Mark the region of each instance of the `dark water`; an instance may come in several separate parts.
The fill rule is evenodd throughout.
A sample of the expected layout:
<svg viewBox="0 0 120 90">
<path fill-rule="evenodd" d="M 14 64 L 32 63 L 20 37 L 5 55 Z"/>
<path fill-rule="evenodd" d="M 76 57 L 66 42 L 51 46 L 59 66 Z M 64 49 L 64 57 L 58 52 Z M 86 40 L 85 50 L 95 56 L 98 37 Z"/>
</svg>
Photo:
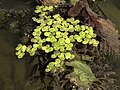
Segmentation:
<svg viewBox="0 0 120 90">
<path fill-rule="evenodd" d="M 25 79 L 25 74 L 26 72 L 24 68 L 25 68 L 25 63 L 21 62 L 17 62 L 19 61 L 15 58 L 14 52 L 14 48 L 18 42 L 19 41 L 18 39 L 19 37 L 15 34 L 14 33 L 2 30 L 0 30 L 0 90 L 22 90 L 23 88 L 23 86 L 25 81 L 24 77 Z M 19 88 L 21 89 L 16 89 Z"/>
<path fill-rule="evenodd" d="M 116 24 L 116 26 L 119 31 L 120 34 L 120 0 L 106 0 L 106 2 L 101 5 L 102 10 L 103 10 L 106 15 L 112 22 Z M 117 74 L 117 78 L 118 82 L 117 83 L 120 87 L 120 58 L 115 61 L 114 59 L 113 66 L 114 64 L 114 69 Z M 120 90 L 119 88 L 118 90 Z"/>
<path fill-rule="evenodd" d="M 112 22 L 116 24 L 118 31 L 119 29 L 119 35 L 120 33 L 120 0 L 106 0 L 106 2 L 101 5 L 101 7 L 105 14 Z M 117 83 L 120 87 L 120 58 L 117 59 L 117 60 L 113 62 L 115 72 L 116 72 L 118 76 L 116 77 L 118 81 Z M 120 88 L 118 89 L 119 90 L 120 90 Z"/>
<path fill-rule="evenodd" d="M 27 80 L 29 68 L 27 67 L 28 65 L 24 62 L 17 60 L 14 54 L 14 50 L 15 46 L 19 43 L 19 36 L 9 31 L 0 30 L 0 90 L 37 90 L 39 83 L 37 83 L 33 86 L 29 87 L 25 84 Z M 102 10 L 104 11 L 106 15 L 112 22 L 116 24 L 116 25 L 120 32 L 120 0 L 107 0 L 106 2 L 101 5 Z M 3 2 L 6 8 L 11 9 L 28 8 L 31 6 L 27 5 L 33 1 L 31 0 L 3 0 Z M 115 68 L 114 69 L 118 75 L 118 85 L 120 85 L 120 60 L 116 60 L 114 63 Z"/>
<path fill-rule="evenodd" d="M 0 32 L 0 90 L 37 90 L 37 89 L 39 85 L 39 83 L 36 83 L 31 86 L 26 85 L 29 75 L 29 71 L 31 70 L 30 66 L 27 62 L 18 60 L 15 55 L 15 50 L 14 50 L 16 46 L 19 42 L 20 37 L 16 34 L 11 31 L 11 33 L 9 30 L 7 31 L 1 29 Z M 29 9 L 31 7 L 30 4 L 32 1 L 33 0 L 0 0 L 4 5 L 5 8 L 9 10 L 16 9 L 28 8 Z"/>
<path fill-rule="evenodd" d="M 115 23 L 120 33 L 120 0 L 106 0 L 106 2 L 101 5 L 101 7 L 107 17 L 114 23 Z"/>
<path fill-rule="evenodd" d="M 14 33 L 13 33 L 9 31 L 0 30 L 0 90 L 38 90 L 35 88 L 38 88 L 39 84 L 39 82 L 34 84 L 31 86 L 30 86 L 26 84 L 29 76 L 28 76 L 30 72 L 28 71 L 30 71 L 30 67 L 28 63 L 17 59 L 16 58 L 14 53 L 15 53 L 14 49 L 19 42 L 19 36 Z"/>
<path fill-rule="evenodd" d="M 1 0 L 4 5 L 4 7 L 6 7 L 8 9 L 15 9 L 26 8 L 30 8 L 30 6 L 31 8 L 30 3 L 32 3 L 33 0 Z"/>
</svg>

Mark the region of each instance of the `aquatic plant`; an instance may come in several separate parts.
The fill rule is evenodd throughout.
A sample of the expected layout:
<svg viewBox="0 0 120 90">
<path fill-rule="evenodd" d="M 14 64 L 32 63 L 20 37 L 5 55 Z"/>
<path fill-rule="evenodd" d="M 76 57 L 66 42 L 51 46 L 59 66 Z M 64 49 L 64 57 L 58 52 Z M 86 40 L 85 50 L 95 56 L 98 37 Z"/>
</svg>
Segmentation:
<svg viewBox="0 0 120 90">
<path fill-rule="evenodd" d="M 18 45 L 16 48 L 16 56 L 17 54 L 18 58 L 22 58 L 25 54 L 25 53 L 29 53 L 31 55 L 29 56 L 34 56 L 36 54 L 41 51 L 43 51 L 51 56 L 52 61 L 48 64 L 46 69 L 44 70 L 47 72 L 51 71 L 55 71 L 58 68 L 65 67 L 65 63 L 68 62 L 73 63 L 70 61 L 74 61 L 75 56 L 74 53 L 70 52 L 73 50 L 74 43 L 78 42 L 79 43 L 85 45 L 93 45 L 95 48 L 100 43 L 95 39 L 96 35 L 94 32 L 92 27 L 91 26 L 81 25 L 79 20 L 75 20 L 75 18 L 70 18 L 64 19 L 60 14 L 56 14 L 52 15 L 51 12 L 54 11 L 54 7 L 52 6 L 37 6 L 35 11 L 34 12 L 40 15 L 38 18 L 34 17 L 33 16 L 32 20 L 39 24 L 38 25 L 34 30 L 32 33 L 33 37 L 31 39 L 31 44 L 27 45 L 19 44 Z M 75 70 L 76 70 L 75 67 L 70 64 L 68 65 L 71 66 L 74 68 L 75 73 L 78 74 Z M 80 74 L 81 78 L 83 77 Z M 80 64 L 80 61 L 79 62 Z M 83 65 L 84 67 L 84 64 Z"/>
<path fill-rule="evenodd" d="M 92 84 L 93 81 L 98 81 L 92 72 L 89 66 L 84 63 L 79 61 L 80 60 L 74 60 L 76 61 L 66 62 L 67 67 L 68 66 L 70 66 L 74 67 L 74 72 L 73 72 L 67 75 L 73 75 L 74 75 L 74 79 L 77 75 L 78 77 L 77 84 L 83 85 L 84 86 L 89 87 L 89 84 Z M 67 76 L 67 77 L 68 77 L 69 76 Z"/>
</svg>

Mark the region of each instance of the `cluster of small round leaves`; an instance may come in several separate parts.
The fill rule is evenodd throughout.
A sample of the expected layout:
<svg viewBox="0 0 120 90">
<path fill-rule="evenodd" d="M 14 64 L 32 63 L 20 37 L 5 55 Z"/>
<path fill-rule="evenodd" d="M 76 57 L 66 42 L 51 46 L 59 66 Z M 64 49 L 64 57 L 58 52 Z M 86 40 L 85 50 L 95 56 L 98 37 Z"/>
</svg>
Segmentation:
<svg viewBox="0 0 120 90">
<path fill-rule="evenodd" d="M 52 70 L 56 69 L 56 68 L 61 66 L 61 62 L 62 62 L 65 60 L 69 60 L 74 58 L 74 55 L 71 53 L 69 52 L 72 50 L 73 44 L 74 42 L 78 42 L 84 44 L 92 44 L 93 46 L 97 46 L 99 42 L 94 39 L 97 36 L 95 35 L 97 34 L 93 33 L 93 29 L 94 28 L 83 25 L 79 25 L 80 21 L 73 18 L 69 18 L 65 20 L 64 18 L 59 15 L 61 14 L 50 15 L 49 12 L 53 11 L 54 7 L 52 6 L 37 6 L 35 12 L 39 14 L 39 18 L 33 17 L 32 19 L 40 25 L 38 26 L 34 29 L 33 34 L 32 32 L 33 37 L 31 40 L 31 41 L 33 44 L 26 47 L 25 45 L 17 45 L 19 46 L 15 49 L 18 51 L 16 55 L 18 55 L 18 58 L 22 58 L 24 55 L 26 50 L 31 56 L 35 55 L 36 51 L 39 49 L 45 51 L 45 53 L 49 53 L 52 52 L 51 58 L 56 61 L 52 62 L 51 62 L 47 65 L 46 72 L 48 72 Z M 25 50 L 21 49 L 24 47 Z"/>
<path fill-rule="evenodd" d="M 53 58 L 59 58 L 60 60 L 73 59 L 74 57 L 74 55 L 69 52 L 67 52 L 55 51 L 51 56 L 51 58 L 55 59 Z"/>
<path fill-rule="evenodd" d="M 18 45 L 15 49 L 17 51 L 16 54 L 18 57 L 18 58 L 22 58 L 25 54 L 26 49 L 27 47 L 25 45 L 19 44 Z"/>
<path fill-rule="evenodd" d="M 56 59 L 55 62 L 50 62 L 47 66 L 46 70 L 44 71 L 48 72 L 52 70 L 56 69 L 56 68 L 61 66 L 61 60 L 60 59 Z"/>
</svg>

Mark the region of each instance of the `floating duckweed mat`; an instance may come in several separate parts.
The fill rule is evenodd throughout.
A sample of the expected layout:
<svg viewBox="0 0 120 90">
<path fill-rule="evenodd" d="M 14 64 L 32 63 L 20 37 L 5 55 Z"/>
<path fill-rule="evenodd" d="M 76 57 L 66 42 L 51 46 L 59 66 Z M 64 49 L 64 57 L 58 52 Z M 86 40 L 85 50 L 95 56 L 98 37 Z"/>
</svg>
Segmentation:
<svg viewBox="0 0 120 90">
<path fill-rule="evenodd" d="M 65 89 L 63 90 L 82 89 L 86 89 L 90 88 L 94 90 L 99 89 L 109 90 L 110 88 L 114 88 L 114 90 L 117 88 L 110 86 L 114 84 L 109 82 L 113 79 L 109 78 L 112 72 L 111 73 L 112 69 L 111 66 L 108 61 L 109 60 L 104 59 L 103 60 L 104 56 L 100 56 L 98 47 L 97 47 L 100 41 L 99 38 L 103 38 L 103 40 L 106 40 L 102 37 L 101 33 L 95 31 L 96 29 L 94 25 L 98 26 L 94 23 L 90 25 L 87 24 L 87 22 L 78 17 L 71 18 L 67 13 L 69 9 L 71 6 L 66 7 L 64 6 L 45 6 L 41 5 L 36 7 L 34 18 L 32 15 L 33 12 L 24 10 L 10 12 L 3 9 L 0 10 L 1 14 L 0 15 L 2 16 L 0 19 L 5 21 L 1 23 L 0 27 L 8 30 L 12 30 L 16 33 L 17 33 L 22 36 L 21 43 L 16 48 L 16 54 L 18 58 L 29 59 L 26 61 L 35 62 L 31 71 L 31 75 L 32 79 L 31 78 L 29 82 L 30 84 L 38 80 L 42 81 L 41 82 L 40 86 L 41 86 L 40 90 L 56 90 L 61 89 L 59 90 Z M 84 8 L 87 6 L 83 6 L 85 7 L 80 10 L 86 11 L 87 10 L 88 14 L 86 15 L 90 15 L 89 13 L 89 9 Z M 109 73 L 108 77 L 108 78 L 104 78 L 104 76 Z M 91 19 L 95 21 L 95 18 L 91 17 L 93 18 Z M 82 18 L 84 14 L 81 14 Z M 7 24 L 9 20 L 10 24 Z M 5 25 L 9 26 L 7 27 L 3 26 Z M 49 79 L 47 83 L 46 79 Z M 36 23 L 32 22 L 34 21 L 38 23 Z M 106 68 L 106 64 L 108 65 Z"/>
</svg>

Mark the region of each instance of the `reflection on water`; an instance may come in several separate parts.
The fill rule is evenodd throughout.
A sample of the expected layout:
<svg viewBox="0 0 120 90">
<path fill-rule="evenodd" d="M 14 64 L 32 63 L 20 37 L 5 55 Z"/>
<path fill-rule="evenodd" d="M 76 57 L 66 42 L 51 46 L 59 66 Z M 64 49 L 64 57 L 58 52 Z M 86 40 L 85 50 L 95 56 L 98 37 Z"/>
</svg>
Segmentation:
<svg viewBox="0 0 120 90">
<path fill-rule="evenodd" d="M 120 0 L 106 0 L 105 4 L 104 2 L 102 6 L 101 4 L 102 11 L 103 10 L 106 15 L 111 21 L 115 23 L 119 31 L 120 34 Z M 114 60 L 113 65 L 114 65 L 114 69 L 118 76 L 117 77 L 118 82 L 117 83 L 120 87 L 120 59 L 115 60 L 117 61 Z M 118 89 L 119 90 L 120 90 L 120 88 Z"/>
</svg>

